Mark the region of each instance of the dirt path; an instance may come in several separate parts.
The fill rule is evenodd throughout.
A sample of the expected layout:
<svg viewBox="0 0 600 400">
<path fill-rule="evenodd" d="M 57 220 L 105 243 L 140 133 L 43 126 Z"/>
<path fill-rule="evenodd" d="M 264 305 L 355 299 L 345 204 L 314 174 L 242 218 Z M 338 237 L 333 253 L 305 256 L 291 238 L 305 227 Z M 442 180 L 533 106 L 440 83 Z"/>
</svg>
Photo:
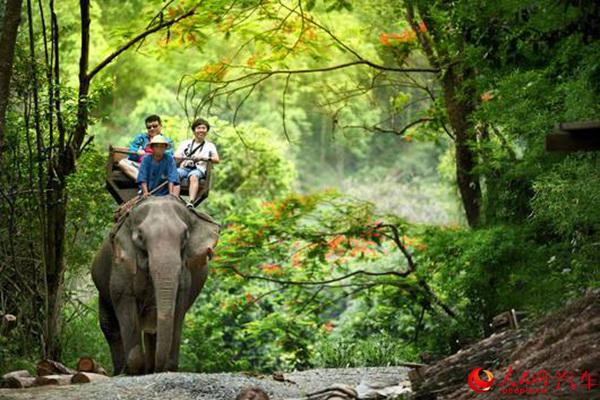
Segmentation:
<svg viewBox="0 0 600 400">
<path fill-rule="evenodd" d="M 273 400 L 299 398 L 310 392 L 326 388 L 336 383 L 354 386 L 365 380 L 371 382 L 385 382 L 391 384 L 407 381 L 408 367 L 379 367 L 375 368 L 318 369 L 299 372 L 285 373 L 284 378 L 292 382 L 277 381 L 270 375 L 254 377 L 238 373 L 199 374 L 195 373 L 165 373 L 135 377 L 116 377 L 109 380 L 90 384 L 31 388 L 27 389 L 0 389 L 0 400 L 23 400 L 27 399 L 70 400 L 80 399 L 93 400 L 181 400 L 185 399 L 204 400 L 233 400 L 241 389 L 250 386 L 258 386 L 267 392 Z"/>
</svg>

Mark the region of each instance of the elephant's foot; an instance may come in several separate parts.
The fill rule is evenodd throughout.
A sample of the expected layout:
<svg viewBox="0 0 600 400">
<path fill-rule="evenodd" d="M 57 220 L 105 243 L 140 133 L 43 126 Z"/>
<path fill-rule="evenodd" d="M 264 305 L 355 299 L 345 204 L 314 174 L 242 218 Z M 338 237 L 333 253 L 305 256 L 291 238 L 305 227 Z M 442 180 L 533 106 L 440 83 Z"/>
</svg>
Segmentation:
<svg viewBox="0 0 600 400">
<path fill-rule="evenodd" d="M 126 371 L 127 369 L 127 374 L 132 375 L 140 375 L 144 373 L 144 366 L 145 368 L 144 357 L 140 345 L 136 345 L 129 353 L 127 360 L 127 364 Z"/>
</svg>

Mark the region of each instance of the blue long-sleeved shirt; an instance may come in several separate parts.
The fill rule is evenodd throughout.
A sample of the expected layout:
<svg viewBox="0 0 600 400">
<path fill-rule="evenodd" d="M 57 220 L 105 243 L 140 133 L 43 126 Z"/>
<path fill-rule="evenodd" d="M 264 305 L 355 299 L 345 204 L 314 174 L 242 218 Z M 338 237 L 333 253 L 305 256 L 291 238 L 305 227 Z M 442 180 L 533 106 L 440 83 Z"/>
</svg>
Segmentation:
<svg viewBox="0 0 600 400">
<path fill-rule="evenodd" d="M 136 135 L 130 143 L 129 146 L 129 151 L 133 152 L 137 152 L 139 150 L 144 150 L 150 153 L 148 150 L 150 142 L 150 138 L 147 133 L 142 132 Z M 174 155 L 173 154 L 174 145 L 173 140 L 163 135 L 170 145 L 167 149 L 166 154 Z M 133 155 L 133 154 L 128 156 L 129 159 L 133 161 L 140 161 L 143 156 Z"/>
<path fill-rule="evenodd" d="M 180 182 L 174 157 L 166 153 L 160 161 L 155 160 L 152 155 L 148 155 L 144 156 L 140 165 L 137 181 L 138 185 L 144 182 L 148 184 L 148 190 L 151 191 L 165 181 L 168 181 L 174 184 L 179 184 Z M 153 195 L 162 196 L 166 195 L 169 193 L 167 185 Z"/>
</svg>

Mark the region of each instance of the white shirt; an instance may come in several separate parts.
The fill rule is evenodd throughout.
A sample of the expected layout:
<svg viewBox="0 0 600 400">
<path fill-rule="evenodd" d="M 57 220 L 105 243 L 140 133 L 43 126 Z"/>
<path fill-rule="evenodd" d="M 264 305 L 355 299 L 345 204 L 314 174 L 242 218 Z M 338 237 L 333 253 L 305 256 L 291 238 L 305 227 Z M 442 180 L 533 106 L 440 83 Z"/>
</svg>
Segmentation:
<svg viewBox="0 0 600 400">
<path fill-rule="evenodd" d="M 175 153 L 175 157 L 182 157 L 180 158 L 195 156 L 193 157 L 209 158 L 215 156 L 219 156 L 215 144 L 206 140 L 204 140 L 203 144 L 200 144 L 193 139 L 190 139 L 182 142 Z M 195 164 L 197 169 L 201 170 L 202 172 L 206 172 L 207 161 L 197 161 Z M 186 161 L 184 160 L 181 165 L 182 167 L 186 167 Z"/>
</svg>

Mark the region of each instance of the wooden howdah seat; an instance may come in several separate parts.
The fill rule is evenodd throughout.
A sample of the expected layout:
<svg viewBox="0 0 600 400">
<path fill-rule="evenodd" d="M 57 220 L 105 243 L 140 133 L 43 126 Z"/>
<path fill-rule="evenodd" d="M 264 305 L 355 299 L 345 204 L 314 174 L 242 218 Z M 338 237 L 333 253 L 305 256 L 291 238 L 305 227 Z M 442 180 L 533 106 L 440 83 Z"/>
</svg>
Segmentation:
<svg viewBox="0 0 600 400">
<path fill-rule="evenodd" d="M 119 161 L 127 157 L 132 154 L 127 147 L 119 147 L 110 145 L 107 164 L 106 187 L 109 192 L 118 204 L 122 204 L 137 196 L 139 188 L 136 182 L 125 174 L 118 165 Z M 194 202 L 195 208 L 208 197 L 212 172 L 212 163 L 207 161 L 206 177 L 199 182 L 200 186 L 197 198 Z M 189 183 L 186 178 L 181 184 L 180 196 L 189 196 Z"/>
</svg>

